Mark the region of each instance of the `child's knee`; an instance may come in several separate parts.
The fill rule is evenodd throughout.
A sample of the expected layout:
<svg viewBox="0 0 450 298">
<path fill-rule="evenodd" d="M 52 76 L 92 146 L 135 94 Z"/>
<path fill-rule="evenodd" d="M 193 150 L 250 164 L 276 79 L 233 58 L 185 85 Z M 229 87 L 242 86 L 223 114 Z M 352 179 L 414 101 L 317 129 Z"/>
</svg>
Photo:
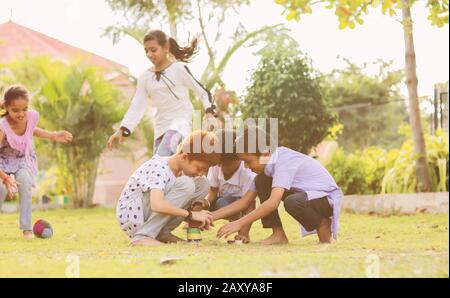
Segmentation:
<svg viewBox="0 0 450 298">
<path fill-rule="evenodd" d="M 194 193 L 196 189 L 196 184 L 193 180 L 192 178 L 185 176 L 181 176 L 177 178 L 176 179 L 173 188 L 178 192 L 183 192 L 184 195 L 188 196 L 192 196 Z"/>
<path fill-rule="evenodd" d="M 290 214 L 294 213 L 295 212 L 302 212 L 303 209 L 307 208 L 307 203 L 308 199 L 306 193 L 302 192 L 301 193 L 297 193 L 287 196 L 284 200 L 284 206 L 286 211 Z"/>
<path fill-rule="evenodd" d="M 267 176 L 264 174 L 258 174 L 254 179 L 256 191 L 260 200 L 260 201 L 264 201 L 270 197 L 270 195 L 272 188 L 272 177 Z"/>
<path fill-rule="evenodd" d="M 258 174 L 254 179 L 256 188 L 267 187 L 267 186 L 270 182 L 270 187 L 272 183 L 272 178 L 264 174 Z"/>
<path fill-rule="evenodd" d="M 197 197 L 201 197 L 202 198 L 206 197 L 209 191 L 210 186 L 208 180 L 204 177 L 199 177 L 194 180 L 195 186 L 195 192 Z"/>
</svg>

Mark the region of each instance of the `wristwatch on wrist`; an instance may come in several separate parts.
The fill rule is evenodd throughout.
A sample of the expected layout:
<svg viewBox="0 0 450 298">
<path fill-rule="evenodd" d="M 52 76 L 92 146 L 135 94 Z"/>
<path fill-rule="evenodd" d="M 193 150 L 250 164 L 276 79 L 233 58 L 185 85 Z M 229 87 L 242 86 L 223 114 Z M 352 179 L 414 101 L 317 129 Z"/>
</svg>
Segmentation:
<svg viewBox="0 0 450 298">
<path fill-rule="evenodd" d="M 131 135 L 131 131 L 127 128 L 123 126 L 121 126 L 120 129 L 122 132 L 122 136 L 127 137 Z"/>
</svg>

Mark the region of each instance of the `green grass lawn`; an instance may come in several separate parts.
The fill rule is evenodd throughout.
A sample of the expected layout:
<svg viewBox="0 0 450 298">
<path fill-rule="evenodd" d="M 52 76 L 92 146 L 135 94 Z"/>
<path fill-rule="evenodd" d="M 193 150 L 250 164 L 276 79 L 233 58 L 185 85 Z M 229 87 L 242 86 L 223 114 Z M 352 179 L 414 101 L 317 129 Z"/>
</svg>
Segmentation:
<svg viewBox="0 0 450 298">
<path fill-rule="evenodd" d="M 85 210 L 52 210 L 33 213 L 33 219 L 44 218 L 52 223 L 55 233 L 51 239 L 23 239 L 18 228 L 18 214 L 0 214 L 0 277 L 66 277 L 66 272 L 70 274 L 79 259 L 79 277 L 354 277 L 366 277 L 368 272 L 376 272 L 378 267 L 380 277 L 449 277 L 449 247 L 448 214 L 419 214 L 411 216 L 389 216 L 385 217 L 344 213 L 341 217 L 341 225 L 339 241 L 329 245 L 318 244 L 316 235 L 300 238 L 298 224 L 285 213 L 281 212 L 290 243 L 286 245 L 266 247 L 254 243 L 247 245 L 230 245 L 215 238 L 215 232 L 224 222 L 217 222 L 212 231 L 202 232 L 203 242 L 199 246 L 185 243 L 165 245 L 157 247 L 129 247 L 127 238 L 120 229 L 115 219 L 114 210 L 97 208 Z M 252 241 L 260 240 L 270 235 L 270 230 L 263 230 L 258 221 L 253 226 L 251 233 Z M 168 264 L 159 264 L 162 257 L 177 257 L 181 259 Z M 185 232 L 179 227 L 174 233 L 185 238 Z M 376 264 L 379 257 L 379 267 Z"/>
</svg>

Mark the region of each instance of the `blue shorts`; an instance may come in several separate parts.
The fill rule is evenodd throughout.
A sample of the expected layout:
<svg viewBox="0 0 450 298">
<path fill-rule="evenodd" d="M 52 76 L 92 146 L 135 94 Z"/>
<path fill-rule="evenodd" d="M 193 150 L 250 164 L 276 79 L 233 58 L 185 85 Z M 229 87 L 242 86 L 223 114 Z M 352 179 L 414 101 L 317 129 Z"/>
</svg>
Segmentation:
<svg viewBox="0 0 450 298">
<path fill-rule="evenodd" d="M 224 207 L 231 204 L 241 198 L 239 197 L 218 197 L 215 202 L 211 208 L 211 211 L 215 211 Z"/>
</svg>

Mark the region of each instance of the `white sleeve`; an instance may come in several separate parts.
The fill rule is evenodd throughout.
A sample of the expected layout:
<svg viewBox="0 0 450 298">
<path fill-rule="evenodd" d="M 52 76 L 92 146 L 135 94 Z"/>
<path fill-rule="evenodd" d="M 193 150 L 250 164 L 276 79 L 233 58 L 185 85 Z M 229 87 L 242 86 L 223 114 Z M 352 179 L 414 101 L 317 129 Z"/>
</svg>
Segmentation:
<svg viewBox="0 0 450 298">
<path fill-rule="evenodd" d="M 180 68 L 181 68 L 180 72 L 182 75 L 182 81 L 185 85 L 187 87 L 195 92 L 195 93 L 201 101 L 205 109 L 210 108 L 212 105 L 212 97 L 209 90 L 206 89 L 201 83 L 196 80 L 190 71 L 185 65 L 179 64 Z"/>
<path fill-rule="evenodd" d="M 208 171 L 207 179 L 210 185 L 210 187 L 218 188 L 219 187 L 218 174 L 218 166 L 212 166 L 214 167 L 210 167 Z"/>
<path fill-rule="evenodd" d="M 249 170 L 244 174 L 246 174 L 242 188 L 244 194 L 248 192 L 249 191 L 256 192 L 256 187 L 254 181 L 254 179 L 256 176 L 257 175 L 250 170 Z"/>
<path fill-rule="evenodd" d="M 146 84 L 146 76 L 144 72 L 138 79 L 136 88 L 135 93 L 131 102 L 131 104 L 122 121 L 121 126 L 125 127 L 131 131 L 129 132 L 133 132 L 133 131 L 139 123 L 143 116 L 147 108 L 148 102 L 148 95 L 145 84 Z"/>
</svg>

